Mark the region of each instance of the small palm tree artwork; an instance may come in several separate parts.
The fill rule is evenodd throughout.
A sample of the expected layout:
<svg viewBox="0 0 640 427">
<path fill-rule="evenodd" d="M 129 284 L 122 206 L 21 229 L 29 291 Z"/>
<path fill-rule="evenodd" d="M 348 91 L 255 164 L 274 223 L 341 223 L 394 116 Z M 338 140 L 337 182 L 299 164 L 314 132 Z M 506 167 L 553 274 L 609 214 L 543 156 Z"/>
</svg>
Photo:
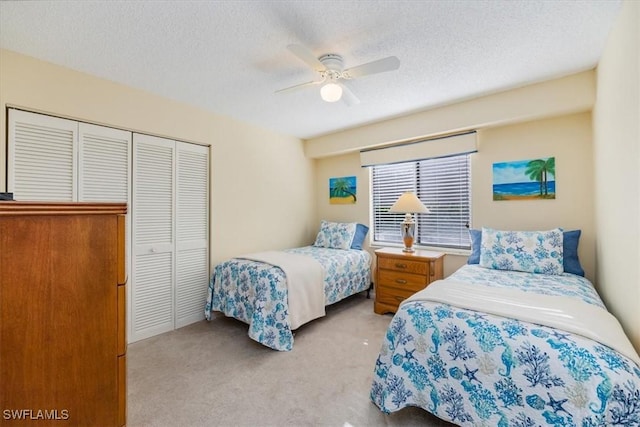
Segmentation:
<svg viewBox="0 0 640 427">
<path fill-rule="evenodd" d="M 330 178 L 329 182 L 330 204 L 353 204 L 357 202 L 356 191 L 356 176 L 348 176 L 350 177 Z"/>
<path fill-rule="evenodd" d="M 536 159 L 496 163 L 493 164 L 493 200 L 520 200 L 543 199 L 555 199 L 556 190 L 555 189 L 555 157 L 549 157 Z"/>
<path fill-rule="evenodd" d="M 544 159 L 540 159 L 532 160 L 527 163 L 527 167 L 525 173 L 530 179 L 539 182 L 539 196 L 548 196 L 548 188 L 549 174 L 555 176 L 555 157 Z"/>
</svg>

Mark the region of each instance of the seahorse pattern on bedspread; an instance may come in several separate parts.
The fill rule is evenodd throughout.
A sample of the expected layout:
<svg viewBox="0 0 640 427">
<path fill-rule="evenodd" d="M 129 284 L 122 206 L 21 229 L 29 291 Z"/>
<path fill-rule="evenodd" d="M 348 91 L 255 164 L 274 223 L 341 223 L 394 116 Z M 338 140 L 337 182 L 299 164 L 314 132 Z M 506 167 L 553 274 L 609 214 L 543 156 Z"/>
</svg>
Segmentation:
<svg viewBox="0 0 640 427">
<path fill-rule="evenodd" d="M 462 426 L 605 426 L 640 426 L 640 366 L 611 348 L 586 338 L 557 329 L 435 302 L 414 301 L 402 305 L 390 324 L 374 370 L 371 399 L 383 411 L 389 413 L 408 406 L 418 406 L 446 420 Z M 464 266 L 450 278 L 460 281 L 490 282 L 493 286 L 522 288 L 532 293 L 537 286 L 545 295 L 570 295 L 601 307 L 602 303 L 590 282 L 576 275 L 545 276 L 489 270 L 476 266 Z M 534 285 L 533 279 L 543 279 L 541 285 Z"/>
</svg>

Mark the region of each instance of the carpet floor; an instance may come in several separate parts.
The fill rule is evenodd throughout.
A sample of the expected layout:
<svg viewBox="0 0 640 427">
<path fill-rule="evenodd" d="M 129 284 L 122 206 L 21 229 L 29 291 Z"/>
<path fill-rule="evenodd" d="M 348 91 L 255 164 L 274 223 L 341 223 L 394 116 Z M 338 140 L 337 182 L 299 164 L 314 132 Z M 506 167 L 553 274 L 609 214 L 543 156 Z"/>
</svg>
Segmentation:
<svg viewBox="0 0 640 427">
<path fill-rule="evenodd" d="M 392 315 L 378 315 L 373 312 L 373 299 L 366 299 L 364 294 L 359 294 L 327 308 L 327 315 L 296 330 L 293 351 L 279 352 L 260 345 L 247 336 L 248 326 L 218 313 L 210 322 L 204 321 L 129 345 L 127 354 L 128 370 L 127 426 L 324 426 L 347 427 L 382 426 L 452 426 L 418 408 L 407 408 L 390 415 L 383 414 L 369 399 L 375 361 Z"/>
</svg>

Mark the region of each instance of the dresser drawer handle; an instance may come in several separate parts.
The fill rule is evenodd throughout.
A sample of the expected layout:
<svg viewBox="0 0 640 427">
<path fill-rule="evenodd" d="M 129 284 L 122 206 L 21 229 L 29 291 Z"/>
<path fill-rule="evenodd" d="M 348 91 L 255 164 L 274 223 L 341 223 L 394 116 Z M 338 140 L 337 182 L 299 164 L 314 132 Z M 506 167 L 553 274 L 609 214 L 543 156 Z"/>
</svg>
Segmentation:
<svg viewBox="0 0 640 427">
<path fill-rule="evenodd" d="M 407 282 L 406 280 L 402 279 L 396 279 L 396 281 L 395 279 L 396 283 L 402 284 L 406 284 Z"/>
<path fill-rule="evenodd" d="M 403 297 L 399 296 L 395 296 L 395 299 L 400 302 L 404 301 L 406 299 Z"/>
<path fill-rule="evenodd" d="M 408 267 L 406 266 L 408 265 L 400 263 L 396 263 L 395 266 L 396 268 L 400 268 L 404 269 Z"/>
</svg>

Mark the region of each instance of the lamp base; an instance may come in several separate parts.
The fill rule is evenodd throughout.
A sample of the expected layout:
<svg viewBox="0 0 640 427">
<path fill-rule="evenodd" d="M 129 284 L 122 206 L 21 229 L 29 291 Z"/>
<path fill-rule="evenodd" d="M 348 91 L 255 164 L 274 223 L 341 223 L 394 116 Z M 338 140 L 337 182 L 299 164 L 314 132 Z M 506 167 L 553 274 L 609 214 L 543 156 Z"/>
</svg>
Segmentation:
<svg viewBox="0 0 640 427">
<path fill-rule="evenodd" d="M 415 223 L 408 213 L 407 216 L 402 224 L 402 236 L 405 247 L 403 250 L 403 252 L 411 253 L 416 251 L 412 247 L 414 242 L 415 230 Z"/>
<path fill-rule="evenodd" d="M 405 246 L 403 249 L 403 252 L 411 253 L 415 252 L 415 251 L 412 246 L 413 246 L 413 240 L 415 239 L 408 237 L 403 238 Z"/>
</svg>

